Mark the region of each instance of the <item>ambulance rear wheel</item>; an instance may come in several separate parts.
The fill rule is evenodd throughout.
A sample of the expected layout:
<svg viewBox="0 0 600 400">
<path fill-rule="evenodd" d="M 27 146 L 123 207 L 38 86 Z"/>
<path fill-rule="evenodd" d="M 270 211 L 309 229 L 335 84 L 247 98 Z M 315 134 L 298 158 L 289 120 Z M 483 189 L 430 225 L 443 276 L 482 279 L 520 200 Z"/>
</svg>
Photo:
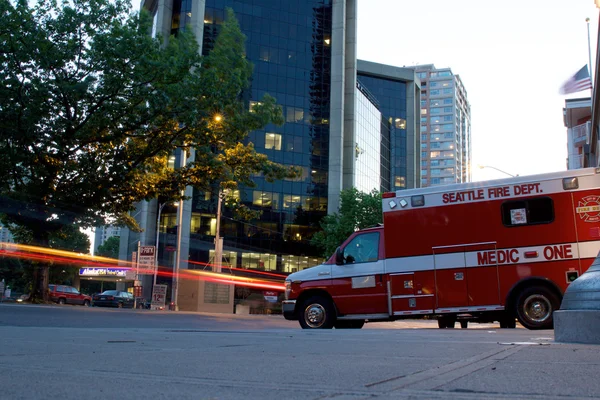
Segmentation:
<svg viewBox="0 0 600 400">
<path fill-rule="evenodd" d="M 542 329 L 553 329 L 553 312 L 558 309 L 560 305 L 560 301 L 556 294 L 547 288 L 542 286 L 533 286 L 522 291 L 517 300 L 516 312 L 519 322 L 525 327 L 531 330 Z"/>
<path fill-rule="evenodd" d="M 449 328 L 453 329 L 455 327 L 456 319 L 457 318 L 449 317 L 440 317 L 438 320 L 438 327 L 441 329 Z"/>
<path fill-rule="evenodd" d="M 467 329 L 468 327 L 468 321 L 464 320 L 460 321 L 461 328 L 463 329 Z"/>
<path fill-rule="evenodd" d="M 333 328 L 336 319 L 335 310 L 331 301 L 331 300 L 321 296 L 313 296 L 304 301 L 300 311 L 299 320 L 300 324 L 303 329 L 329 329 Z"/>
</svg>

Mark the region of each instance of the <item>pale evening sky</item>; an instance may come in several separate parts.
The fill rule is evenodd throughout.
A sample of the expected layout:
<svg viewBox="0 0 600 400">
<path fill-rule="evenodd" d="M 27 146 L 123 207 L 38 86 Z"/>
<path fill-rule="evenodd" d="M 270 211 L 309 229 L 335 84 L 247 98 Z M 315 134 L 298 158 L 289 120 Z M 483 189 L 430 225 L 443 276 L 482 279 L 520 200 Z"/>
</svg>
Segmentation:
<svg viewBox="0 0 600 400">
<path fill-rule="evenodd" d="M 563 122 L 562 111 L 567 98 L 589 97 L 591 92 L 587 90 L 569 95 L 559 95 L 559 89 L 564 82 L 588 62 L 588 39 L 586 18 L 590 17 L 590 32 L 593 66 L 598 30 L 599 11 L 592 0 L 507 0 L 500 2 L 476 0 L 358 0 L 358 58 L 365 60 L 401 67 L 419 64 L 433 64 L 438 68 L 449 67 L 460 76 L 466 89 L 471 107 L 473 164 L 473 181 L 506 177 L 493 169 L 478 169 L 477 165 L 490 165 L 513 174 L 525 175 L 566 170 L 566 129 Z"/>
</svg>

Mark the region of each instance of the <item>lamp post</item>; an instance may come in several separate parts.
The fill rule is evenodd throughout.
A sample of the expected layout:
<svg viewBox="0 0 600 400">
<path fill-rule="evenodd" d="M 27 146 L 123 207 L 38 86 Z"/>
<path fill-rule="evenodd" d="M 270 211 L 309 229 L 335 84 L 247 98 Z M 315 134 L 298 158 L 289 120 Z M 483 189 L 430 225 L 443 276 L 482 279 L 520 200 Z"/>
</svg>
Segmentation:
<svg viewBox="0 0 600 400">
<path fill-rule="evenodd" d="M 216 221 L 215 242 L 215 257 L 214 262 L 213 271 L 220 273 L 222 270 L 222 258 L 223 244 L 222 239 L 220 236 L 220 227 L 221 215 L 222 201 L 224 194 L 219 183 L 217 205 Z M 214 115 L 214 121 L 220 124 L 223 119 L 222 115 L 218 113 Z"/>
<path fill-rule="evenodd" d="M 478 165 L 478 168 L 481 169 L 488 168 L 493 169 L 500 172 L 505 174 L 511 177 L 519 176 L 517 175 L 519 174 L 515 175 L 511 174 L 507 172 L 492 166 Z"/>
<path fill-rule="evenodd" d="M 162 210 L 167 203 L 163 203 L 159 205 L 158 212 L 156 228 L 157 233 L 156 234 L 155 255 L 154 277 L 153 278 L 153 286 L 156 286 L 157 279 L 158 261 L 159 236 L 160 232 L 160 222 L 161 214 Z"/>
<path fill-rule="evenodd" d="M 181 251 L 182 232 L 183 216 L 183 198 L 180 198 L 177 213 L 177 244 L 176 255 L 175 268 L 172 286 L 172 296 L 171 301 L 173 304 L 175 311 L 178 311 L 178 293 L 179 279 L 180 261 L 182 256 Z M 186 152 L 184 148 L 180 148 L 180 168 L 185 167 L 186 161 Z M 184 194 L 182 191 L 182 197 Z"/>
</svg>

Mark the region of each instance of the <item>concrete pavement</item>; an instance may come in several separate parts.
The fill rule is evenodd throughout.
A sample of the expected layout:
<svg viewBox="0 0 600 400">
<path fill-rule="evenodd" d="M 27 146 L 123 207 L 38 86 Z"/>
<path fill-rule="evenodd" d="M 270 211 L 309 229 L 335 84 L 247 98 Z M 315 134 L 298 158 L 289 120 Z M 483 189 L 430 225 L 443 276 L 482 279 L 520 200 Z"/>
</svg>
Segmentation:
<svg viewBox="0 0 600 400">
<path fill-rule="evenodd" d="M 227 316 L 183 313 L 157 315 L 147 311 L 86 309 L 71 307 L 31 308 L 0 305 L 0 397 L 10 399 L 60 398 L 65 399 L 149 398 L 210 399 L 508 399 L 583 399 L 600 398 L 600 346 L 564 344 L 554 343 L 552 331 L 502 330 L 493 325 L 473 325 L 471 329 L 439 330 L 434 321 L 415 321 L 369 324 L 360 330 L 302 331 L 297 324 L 276 316 Z"/>
</svg>

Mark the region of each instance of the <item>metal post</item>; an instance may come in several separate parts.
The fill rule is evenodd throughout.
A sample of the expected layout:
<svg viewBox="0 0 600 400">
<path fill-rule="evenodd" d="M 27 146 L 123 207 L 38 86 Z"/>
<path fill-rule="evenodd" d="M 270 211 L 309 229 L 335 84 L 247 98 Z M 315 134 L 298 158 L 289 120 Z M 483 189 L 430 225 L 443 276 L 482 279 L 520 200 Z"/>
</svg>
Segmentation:
<svg viewBox="0 0 600 400">
<path fill-rule="evenodd" d="M 140 251 L 141 241 L 138 241 L 137 251 L 136 260 L 136 266 L 135 264 L 136 271 L 133 288 L 134 288 L 134 294 L 133 292 L 134 300 L 134 309 L 138 308 L 137 307 L 136 285 L 136 284 L 139 279 L 139 267 Z"/>
<path fill-rule="evenodd" d="M 214 262 L 213 271 L 220 273 L 222 269 L 222 240 L 220 236 L 220 223 L 221 219 L 222 197 L 222 191 L 219 187 L 218 195 L 218 199 L 216 219 L 215 245 L 215 257 Z"/>
<path fill-rule="evenodd" d="M 157 220 L 156 231 L 157 229 L 155 248 L 155 263 L 154 268 L 153 287 L 153 289 L 157 281 L 158 259 L 159 238 L 160 230 L 160 222 L 161 212 L 166 203 L 163 203 L 159 205 Z"/>
<path fill-rule="evenodd" d="M 183 216 L 183 199 L 180 199 L 179 203 L 178 212 L 177 235 L 177 244 L 175 269 L 174 274 L 173 283 L 172 298 L 172 302 L 174 306 L 174 310 L 178 312 L 178 293 L 179 279 L 180 261 L 182 256 L 181 251 L 182 232 Z M 185 167 L 186 158 L 186 154 L 185 149 L 180 149 L 180 168 Z M 182 196 L 185 195 L 183 191 Z"/>
<path fill-rule="evenodd" d="M 590 34 L 590 18 L 586 18 L 587 27 L 588 39 L 588 44 L 589 70 L 590 82 L 592 86 L 592 92 L 593 90 L 593 85 L 592 72 L 591 53 Z"/>
</svg>

